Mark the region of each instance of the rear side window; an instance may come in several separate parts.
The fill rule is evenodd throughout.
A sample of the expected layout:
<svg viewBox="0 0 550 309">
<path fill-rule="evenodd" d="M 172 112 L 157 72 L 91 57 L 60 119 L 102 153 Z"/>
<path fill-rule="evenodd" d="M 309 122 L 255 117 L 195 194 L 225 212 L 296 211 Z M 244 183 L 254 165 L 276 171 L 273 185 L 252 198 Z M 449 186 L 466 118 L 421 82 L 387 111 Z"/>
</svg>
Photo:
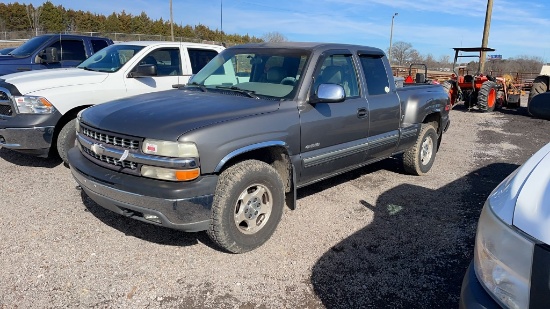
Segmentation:
<svg viewBox="0 0 550 309">
<path fill-rule="evenodd" d="M 91 41 L 93 52 L 95 53 L 100 50 L 109 45 L 107 43 L 105 40 L 101 40 L 93 39 Z"/>
<path fill-rule="evenodd" d="M 370 95 L 377 95 L 389 93 L 389 82 L 385 67 L 382 58 L 379 56 L 375 56 L 361 55 L 360 58 L 366 81 L 367 90 Z"/>
<path fill-rule="evenodd" d="M 197 73 L 212 59 L 218 54 L 218 52 L 214 50 L 196 49 L 188 49 L 192 70 L 192 74 L 196 74 Z M 224 74 L 224 72 L 219 72 L 219 74 Z"/>
</svg>

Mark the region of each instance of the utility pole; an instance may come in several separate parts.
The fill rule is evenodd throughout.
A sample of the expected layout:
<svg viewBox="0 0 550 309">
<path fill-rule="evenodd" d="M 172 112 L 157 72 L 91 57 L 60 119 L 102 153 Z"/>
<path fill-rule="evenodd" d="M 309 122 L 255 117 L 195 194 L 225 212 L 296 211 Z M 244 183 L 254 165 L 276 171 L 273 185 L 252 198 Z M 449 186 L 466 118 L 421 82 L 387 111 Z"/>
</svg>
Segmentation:
<svg viewBox="0 0 550 309">
<path fill-rule="evenodd" d="M 173 0 L 170 0 L 170 17 L 171 33 L 171 39 L 172 41 L 176 40 L 174 38 L 174 33 L 173 18 L 172 1 Z"/>
<path fill-rule="evenodd" d="M 488 0 L 486 13 L 484 29 L 482 41 L 482 48 L 487 48 L 490 29 L 491 18 L 492 14 L 493 0 Z M 481 54 L 480 63 L 480 73 L 484 72 L 485 63 L 486 59 L 486 52 L 482 50 Z"/>
<path fill-rule="evenodd" d="M 221 35 L 221 39 L 220 42 L 223 46 L 223 0 L 221 0 L 220 3 L 220 26 L 221 32 L 220 30 Z"/>
<path fill-rule="evenodd" d="M 388 58 L 391 65 L 392 56 L 391 51 L 392 53 L 392 41 L 393 33 L 394 19 L 398 14 L 399 13 L 394 13 L 394 15 L 392 17 L 391 28 L 390 32 L 390 36 L 389 53 Z"/>
</svg>

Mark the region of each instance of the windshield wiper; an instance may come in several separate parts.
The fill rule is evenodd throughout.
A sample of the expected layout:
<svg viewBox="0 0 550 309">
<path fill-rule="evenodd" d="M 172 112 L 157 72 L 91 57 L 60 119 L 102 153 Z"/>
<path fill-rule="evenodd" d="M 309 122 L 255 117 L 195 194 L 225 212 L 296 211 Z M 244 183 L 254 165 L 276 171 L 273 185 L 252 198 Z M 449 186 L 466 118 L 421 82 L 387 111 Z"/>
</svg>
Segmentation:
<svg viewBox="0 0 550 309">
<path fill-rule="evenodd" d="M 91 68 L 85 67 L 76 67 L 78 68 L 89 71 L 97 71 L 92 69 Z"/>
<path fill-rule="evenodd" d="M 198 88 L 203 92 L 207 92 L 207 88 L 202 84 L 196 82 L 192 82 L 185 85 L 186 86 L 193 86 Z M 175 86 L 174 84 L 173 88 Z"/>
<path fill-rule="evenodd" d="M 216 86 L 216 88 L 220 89 L 229 90 L 244 94 L 251 98 L 258 99 L 260 98 L 256 95 L 255 96 L 255 91 L 250 90 L 246 90 L 235 86 L 228 86 L 230 87 L 224 86 Z"/>
</svg>

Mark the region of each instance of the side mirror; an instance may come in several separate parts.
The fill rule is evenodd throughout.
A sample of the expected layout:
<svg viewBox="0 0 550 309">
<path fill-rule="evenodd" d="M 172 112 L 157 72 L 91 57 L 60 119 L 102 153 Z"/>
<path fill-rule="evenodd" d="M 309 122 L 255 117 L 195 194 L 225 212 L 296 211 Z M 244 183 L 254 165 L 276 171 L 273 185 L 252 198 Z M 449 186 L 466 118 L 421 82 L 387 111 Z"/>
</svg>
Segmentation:
<svg viewBox="0 0 550 309">
<path fill-rule="evenodd" d="M 550 92 L 545 92 L 547 93 L 542 93 L 534 96 L 528 104 L 528 112 L 533 116 L 538 118 L 550 120 Z"/>
<path fill-rule="evenodd" d="M 38 54 L 35 60 L 37 60 L 34 62 L 47 64 L 59 62 L 58 52 L 57 48 L 53 47 L 47 47 Z"/>
<path fill-rule="evenodd" d="M 141 64 L 143 65 L 138 65 L 134 70 L 128 74 L 128 77 L 132 78 L 143 77 L 157 76 L 158 74 L 156 65 L 152 64 Z"/>
<path fill-rule="evenodd" d="M 346 98 L 344 89 L 341 85 L 335 84 L 320 84 L 317 89 L 317 94 L 315 94 L 310 99 L 310 103 L 314 104 L 315 103 L 334 103 L 343 102 Z"/>
</svg>

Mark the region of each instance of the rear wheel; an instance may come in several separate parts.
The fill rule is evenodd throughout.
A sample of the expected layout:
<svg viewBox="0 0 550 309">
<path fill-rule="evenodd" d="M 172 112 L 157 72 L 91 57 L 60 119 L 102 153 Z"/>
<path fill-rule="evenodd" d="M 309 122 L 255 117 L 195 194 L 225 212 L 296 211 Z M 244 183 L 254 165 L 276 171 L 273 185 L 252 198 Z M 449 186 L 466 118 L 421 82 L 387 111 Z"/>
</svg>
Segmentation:
<svg viewBox="0 0 550 309">
<path fill-rule="evenodd" d="M 494 110 L 497 104 L 497 94 L 498 88 L 496 83 L 492 81 L 485 81 L 482 85 L 479 91 L 477 99 L 477 104 L 480 110 L 486 112 L 490 112 Z"/>
<path fill-rule="evenodd" d="M 284 185 L 278 172 L 269 164 L 255 160 L 248 160 L 235 164 L 220 174 L 212 208 L 211 226 L 207 232 L 209 236 L 218 246 L 232 253 L 243 253 L 259 247 L 265 243 L 274 232 L 281 218 L 284 205 Z"/>
<path fill-rule="evenodd" d="M 549 76 L 541 75 L 542 76 L 537 76 L 534 80 L 531 88 L 529 93 L 528 102 L 530 102 L 533 97 L 541 93 L 543 93 L 549 91 L 549 83 L 550 78 Z"/>
<path fill-rule="evenodd" d="M 430 170 L 435 160 L 438 142 L 438 136 L 436 130 L 432 124 L 422 124 L 421 131 L 415 145 L 403 154 L 403 165 L 406 172 L 415 175 L 424 175 Z"/>
</svg>

